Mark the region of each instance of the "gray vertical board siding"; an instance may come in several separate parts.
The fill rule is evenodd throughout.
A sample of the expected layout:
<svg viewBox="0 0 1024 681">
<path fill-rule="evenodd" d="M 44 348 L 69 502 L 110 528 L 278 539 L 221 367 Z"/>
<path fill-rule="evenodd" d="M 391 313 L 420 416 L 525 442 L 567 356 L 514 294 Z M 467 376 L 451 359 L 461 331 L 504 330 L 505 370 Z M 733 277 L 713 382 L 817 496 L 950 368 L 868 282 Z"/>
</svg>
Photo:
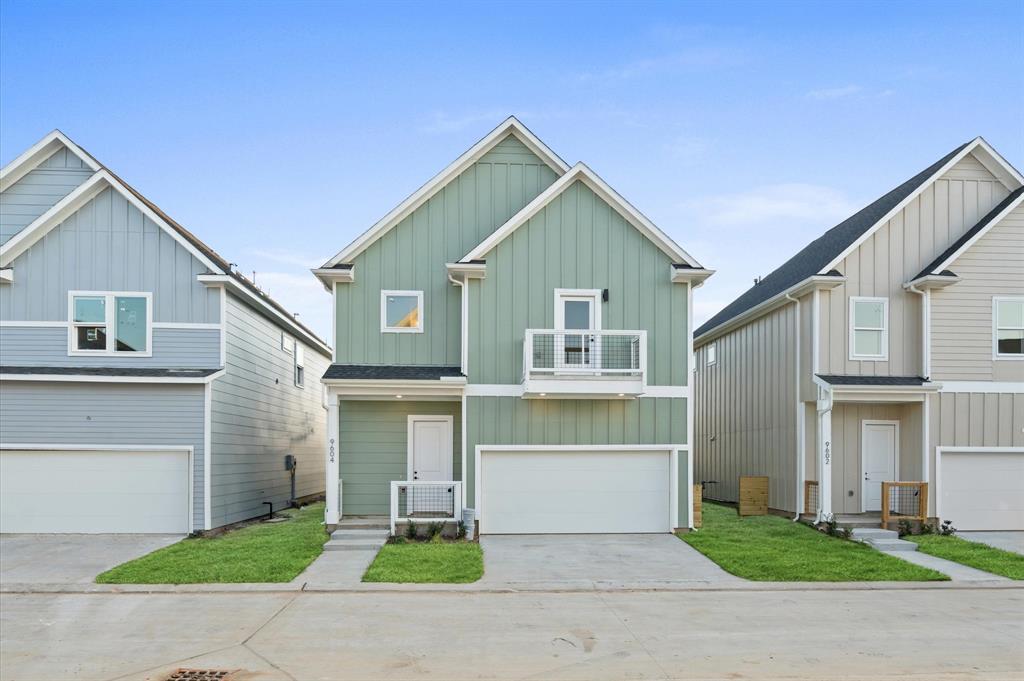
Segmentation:
<svg viewBox="0 0 1024 681">
<path fill-rule="evenodd" d="M 835 403 L 832 412 L 832 508 L 834 513 L 860 513 L 863 481 L 862 452 L 862 429 L 864 420 L 885 420 L 898 421 L 900 430 L 899 445 L 899 476 L 901 480 L 920 481 L 922 474 L 921 466 L 923 453 L 922 434 L 922 403 L 896 404 Z"/>
<path fill-rule="evenodd" d="M 193 446 L 193 529 L 203 529 L 204 385 L 29 382 L 5 381 L 0 384 L 0 445 L 7 446 L 11 444 Z"/>
<path fill-rule="evenodd" d="M 65 148 L 61 148 L 42 163 L 0 194 L 0 244 L 4 243 L 52 207 L 91 176 L 93 172 L 80 159 Z"/>
<path fill-rule="evenodd" d="M 267 511 L 262 502 L 271 501 L 277 509 L 287 504 L 290 493 L 290 477 L 284 466 L 284 455 L 292 454 L 297 457 L 296 493 L 299 497 L 324 492 L 324 444 L 326 436 L 326 416 L 320 379 L 330 361 L 309 346 L 305 346 L 305 388 L 294 386 L 294 356 L 282 350 L 282 330 L 232 294 L 227 294 L 225 374 L 214 380 L 212 387 L 211 426 L 212 475 L 211 480 L 212 525 L 216 527 L 256 516 Z"/>
<path fill-rule="evenodd" d="M 1009 194 L 1008 190 L 972 156 L 968 156 L 943 176 L 924 188 L 923 192 L 879 229 L 836 268 L 847 277 L 846 283 L 821 295 L 820 339 L 821 373 L 847 375 L 919 375 L 922 370 L 921 341 L 921 296 L 903 290 L 902 284 L 908 281 L 1004 198 Z M 853 296 L 889 297 L 889 361 L 849 361 L 849 298 Z"/>
<path fill-rule="evenodd" d="M 340 432 L 340 474 L 343 486 L 342 495 L 343 515 L 365 515 L 388 514 L 390 510 L 390 481 L 408 479 L 408 416 L 413 415 L 451 415 L 453 419 L 453 480 L 462 480 L 461 459 L 461 403 L 448 401 L 375 401 L 341 400 L 339 408 Z"/>
<path fill-rule="evenodd" d="M 1017 208 L 995 225 L 949 267 L 962 280 L 950 287 L 933 291 L 931 307 L 932 339 L 932 379 L 939 380 L 1024 381 L 1024 360 L 993 359 L 993 296 L 1024 296 L 1024 205 Z"/>
<path fill-rule="evenodd" d="M 707 365 L 708 342 L 695 351 L 695 480 L 715 480 L 704 492 L 708 498 L 737 502 L 740 475 L 765 475 L 769 476 L 769 507 L 795 512 L 797 451 L 796 414 L 796 305 L 788 304 L 712 341 L 717 347 L 717 363 Z"/>
<path fill-rule="evenodd" d="M 153 292 L 153 322 L 219 323 L 219 292 L 196 281 L 196 276 L 209 270 L 171 236 L 114 190 L 107 188 L 54 228 L 13 261 L 14 282 L 0 286 L 0 320 L 67 321 L 69 290 L 81 290 Z"/>
<path fill-rule="evenodd" d="M 524 399 L 517 397 L 467 397 L 466 402 L 466 466 L 465 481 L 468 501 L 474 499 L 474 481 L 475 449 L 477 445 L 580 445 L 687 444 L 686 400 L 682 398 L 642 398 L 631 400 Z"/>
<path fill-rule="evenodd" d="M 452 365 L 460 362 L 460 290 L 448 281 L 444 263 L 457 261 L 553 182 L 556 173 L 511 135 L 441 190 L 353 260 L 357 279 L 352 283 L 338 285 L 335 301 L 337 358 L 340 363 L 369 364 L 419 364 Z M 423 290 L 423 333 L 380 333 L 380 290 Z"/>
<path fill-rule="evenodd" d="M 133 352 L 115 355 L 93 356 L 69 355 L 68 327 L 54 327 L 0 326 L 0 366 L 107 367 L 196 368 L 214 368 L 220 366 L 220 331 L 216 328 L 187 329 L 177 328 L 153 328 L 152 333 L 152 357 L 133 356 Z"/>
<path fill-rule="evenodd" d="M 647 330 L 647 384 L 686 386 L 688 353 L 687 286 L 670 282 L 671 259 L 584 184 L 576 181 L 487 254 L 487 278 L 470 281 L 469 342 L 469 376 L 471 383 L 514 384 L 522 380 L 524 331 L 529 328 L 550 329 L 555 325 L 554 292 L 557 288 L 609 290 L 609 301 L 601 303 L 603 329 Z"/>
</svg>

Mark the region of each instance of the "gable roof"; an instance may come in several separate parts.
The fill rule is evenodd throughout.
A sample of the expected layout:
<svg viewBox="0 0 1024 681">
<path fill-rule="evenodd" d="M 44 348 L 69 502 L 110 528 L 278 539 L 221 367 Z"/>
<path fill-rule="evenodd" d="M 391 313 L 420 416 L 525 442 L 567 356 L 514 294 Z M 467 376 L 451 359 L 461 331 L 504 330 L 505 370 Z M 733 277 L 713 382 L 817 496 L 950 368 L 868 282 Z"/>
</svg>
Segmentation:
<svg viewBox="0 0 1024 681">
<path fill-rule="evenodd" d="M 0 170 L 0 187 L 8 187 L 36 167 L 63 146 L 67 148 L 95 171 L 87 180 L 56 204 L 0 246 L 0 267 L 7 267 L 21 254 L 70 215 L 108 187 L 119 193 L 211 270 L 229 277 L 253 299 L 267 308 L 273 316 L 303 337 L 317 350 L 330 358 L 333 354 L 329 345 L 298 320 L 283 306 L 260 289 L 248 279 L 232 269 L 230 263 L 192 233 L 174 220 L 157 206 L 57 129 Z"/>
<path fill-rule="evenodd" d="M 512 115 L 407 198 L 355 240 L 325 263 L 321 270 L 349 262 L 427 201 L 442 188 L 510 135 L 514 136 L 543 161 L 559 176 L 568 171 L 570 167 L 516 118 Z"/>
<path fill-rule="evenodd" d="M 1024 185 L 1024 177 L 979 137 L 956 148 L 931 165 L 826 232 L 742 294 L 696 330 L 695 339 L 705 334 L 781 294 L 811 277 L 828 274 L 879 227 L 884 224 L 933 181 L 942 175 L 969 153 L 975 153 L 979 161 L 1013 189 Z"/>
<path fill-rule="evenodd" d="M 924 268 L 914 279 L 919 279 L 933 274 L 937 275 L 945 271 L 947 267 L 997 223 L 1008 213 L 1024 203 L 1024 185 L 1011 193 L 976 224 L 968 230 L 947 249 Z"/>
<path fill-rule="evenodd" d="M 459 263 L 467 263 L 480 259 L 518 228 L 527 222 L 551 201 L 560 195 L 576 181 L 582 182 L 667 255 L 676 263 L 683 263 L 693 268 L 703 268 L 698 262 L 613 189 L 602 179 L 583 163 L 579 162 L 463 257 Z"/>
</svg>

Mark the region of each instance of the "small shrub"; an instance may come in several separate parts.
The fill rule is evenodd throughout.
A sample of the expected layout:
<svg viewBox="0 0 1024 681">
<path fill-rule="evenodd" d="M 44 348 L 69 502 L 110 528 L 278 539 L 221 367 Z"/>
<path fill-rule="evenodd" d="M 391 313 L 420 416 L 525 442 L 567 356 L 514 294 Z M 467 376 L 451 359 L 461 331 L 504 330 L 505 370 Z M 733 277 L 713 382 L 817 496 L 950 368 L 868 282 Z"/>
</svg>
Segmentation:
<svg viewBox="0 0 1024 681">
<path fill-rule="evenodd" d="M 433 544 L 441 544 L 445 542 L 443 535 L 440 533 L 432 535 L 429 541 Z"/>
<path fill-rule="evenodd" d="M 928 523 L 922 523 L 920 527 L 920 534 L 925 535 L 930 535 L 935 534 L 935 528 L 932 524 Z"/>
<path fill-rule="evenodd" d="M 462 540 L 467 536 L 467 531 L 466 524 L 460 520 L 457 525 L 457 530 L 456 535 L 457 539 Z"/>
<path fill-rule="evenodd" d="M 849 527 L 845 527 L 841 529 L 842 534 L 842 538 L 847 540 L 851 540 L 853 536 L 853 529 Z"/>
<path fill-rule="evenodd" d="M 824 524 L 824 530 L 827 535 L 836 537 L 839 531 L 838 522 L 833 514 L 829 514 L 826 518 Z"/>
<path fill-rule="evenodd" d="M 404 544 L 408 542 L 405 536 L 395 536 L 391 538 L 391 543 L 396 544 Z"/>
<path fill-rule="evenodd" d="M 427 532 L 427 536 L 432 540 L 440 536 L 444 528 L 444 524 L 439 522 L 433 522 L 428 525 Z"/>
<path fill-rule="evenodd" d="M 898 534 L 900 537 L 912 535 L 913 533 L 913 527 L 910 521 L 905 519 L 903 519 L 898 522 Z"/>
<path fill-rule="evenodd" d="M 410 541 L 414 541 L 417 537 L 417 531 L 416 527 L 414 523 L 410 521 L 406 525 L 404 531 L 404 537 Z"/>
<path fill-rule="evenodd" d="M 939 534 L 943 536 L 954 536 L 958 530 L 952 525 L 952 520 L 943 521 L 939 530 Z"/>
</svg>

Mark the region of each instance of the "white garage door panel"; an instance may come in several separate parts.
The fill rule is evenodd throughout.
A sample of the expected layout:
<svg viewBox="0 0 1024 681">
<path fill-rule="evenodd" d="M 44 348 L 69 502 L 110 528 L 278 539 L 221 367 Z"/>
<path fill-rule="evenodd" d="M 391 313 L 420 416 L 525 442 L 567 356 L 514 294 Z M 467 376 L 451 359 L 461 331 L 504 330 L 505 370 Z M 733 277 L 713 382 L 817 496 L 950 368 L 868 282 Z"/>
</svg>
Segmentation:
<svg viewBox="0 0 1024 681">
<path fill-rule="evenodd" d="M 189 532 L 189 458 L 186 451 L 69 451 L 0 451 L 0 531 L 40 533 L 185 533 Z"/>
<path fill-rule="evenodd" d="M 585 533 L 670 532 L 671 459 L 668 451 L 565 452 L 561 451 L 494 451 L 481 453 L 481 532 L 494 534 L 513 533 Z"/>
<path fill-rule="evenodd" d="M 943 519 L 951 520 L 954 526 L 962 530 L 1024 530 L 1024 453 L 1004 452 L 995 453 L 981 452 L 947 452 L 942 455 L 941 512 Z"/>
</svg>

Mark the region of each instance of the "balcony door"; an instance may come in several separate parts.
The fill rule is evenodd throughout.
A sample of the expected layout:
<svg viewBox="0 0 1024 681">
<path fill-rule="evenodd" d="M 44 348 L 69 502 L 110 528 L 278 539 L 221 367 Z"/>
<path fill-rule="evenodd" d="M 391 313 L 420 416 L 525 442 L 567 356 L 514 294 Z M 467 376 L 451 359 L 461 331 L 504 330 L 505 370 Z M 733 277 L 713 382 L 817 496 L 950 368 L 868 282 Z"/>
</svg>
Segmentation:
<svg viewBox="0 0 1024 681">
<path fill-rule="evenodd" d="M 599 335 L 592 332 L 601 328 L 600 310 L 601 290 L 577 290 L 557 289 L 555 297 L 555 326 L 557 330 L 555 337 L 555 368 L 569 370 L 598 368 L 600 363 Z M 587 331 L 592 333 L 570 333 L 576 330 Z"/>
</svg>

